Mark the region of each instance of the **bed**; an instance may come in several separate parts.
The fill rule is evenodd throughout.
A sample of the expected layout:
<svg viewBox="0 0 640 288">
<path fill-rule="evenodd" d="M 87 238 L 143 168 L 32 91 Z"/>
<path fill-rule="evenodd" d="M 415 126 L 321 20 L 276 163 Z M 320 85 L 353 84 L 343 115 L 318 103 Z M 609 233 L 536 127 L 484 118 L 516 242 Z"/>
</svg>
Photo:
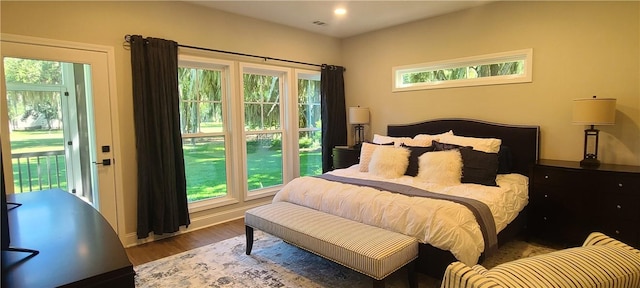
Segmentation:
<svg viewBox="0 0 640 288">
<path fill-rule="evenodd" d="M 360 163 L 348 168 L 335 170 L 318 177 L 300 177 L 287 184 L 274 198 L 274 202 L 289 202 L 345 218 L 412 236 L 420 242 L 419 255 L 416 265 L 417 271 L 440 278 L 448 265 L 457 260 L 473 265 L 482 261 L 484 255 L 521 232 L 525 227 L 528 196 L 528 176 L 533 164 L 537 162 L 539 151 L 539 126 L 507 125 L 467 119 L 437 119 L 423 122 L 404 125 L 388 125 L 387 135 L 375 135 L 374 141 L 377 145 L 366 143 L 362 148 Z M 471 178 L 473 166 L 467 165 L 472 158 L 483 162 L 486 156 L 492 157 L 490 161 L 500 173 L 494 174 L 494 185 Z M 422 165 L 407 176 L 397 171 L 408 173 L 407 165 Z M 416 151 L 428 146 L 431 150 L 409 157 Z M 485 212 L 478 212 L 471 206 L 485 206 Z M 422 140 L 422 145 L 412 146 L 416 142 L 410 139 Z M 460 183 L 461 174 L 471 180 Z M 464 203 L 460 198 L 470 198 L 472 204 Z M 433 194 L 437 198 L 423 197 L 424 193 Z M 407 163 L 397 166 L 408 156 Z M 458 176 L 458 182 L 448 182 Z M 394 139 L 394 143 L 380 143 Z M 365 150 L 371 151 L 371 155 L 365 155 Z M 468 155 L 481 155 L 478 159 Z"/>
</svg>

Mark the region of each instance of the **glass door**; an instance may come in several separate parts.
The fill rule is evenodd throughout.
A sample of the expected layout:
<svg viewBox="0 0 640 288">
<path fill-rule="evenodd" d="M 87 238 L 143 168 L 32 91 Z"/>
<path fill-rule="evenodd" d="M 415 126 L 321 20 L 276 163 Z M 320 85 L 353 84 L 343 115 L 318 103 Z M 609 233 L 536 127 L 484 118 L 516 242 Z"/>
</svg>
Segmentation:
<svg viewBox="0 0 640 288">
<path fill-rule="evenodd" d="M 113 168 L 111 124 L 107 61 L 105 53 L 91 51 L 17 43 L 2 42 L 3 90 L 5 97 L 1 101 L 3 123 L 0 127 L 4 147 L 10 147 L 10 153 L 4 148 L 4 152 L 11 155 L 10 166 L 4 161 L 5 171 L 14 171 L 5 176 L 8 190 L 17 193 L 59 188 L 74 194 L 97 208 L 117 232 L 115 180 Z"/>
</svg>

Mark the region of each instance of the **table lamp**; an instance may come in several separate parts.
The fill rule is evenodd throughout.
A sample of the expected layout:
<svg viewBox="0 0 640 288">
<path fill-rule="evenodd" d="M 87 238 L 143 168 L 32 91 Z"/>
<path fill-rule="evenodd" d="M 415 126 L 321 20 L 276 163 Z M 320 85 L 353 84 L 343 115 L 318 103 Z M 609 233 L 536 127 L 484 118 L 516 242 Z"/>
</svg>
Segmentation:
<svg viewBox="0 0 640 288">
<path fill-rule="evenodd" d="M 595 125 L 615 125 L 616 99 L 610 98 L 597 98 L 594 96 L 591 98 L 573 99 L 573 112 L 572 123 L 578 125 L 590 125 L 590 128 L 585 129 L 584 150 L 584 157 L 579 165 L 584 168 L 597 168 L 601 162 L 597 159 L 599 135 L 599 130 L 595 129 Z"/>
<path fill-rule="evenodd" d="M 364 141 L 364 128 L 363 124 L 369 123 L 369 108 L 363 108 L 359 107 L 349 107 L 349 123 L 355 126 L 355 132 L 354 136 L 355 138 L 355 143 L 354 148 L 360 148 L 360 147 Z"/>
</svg>

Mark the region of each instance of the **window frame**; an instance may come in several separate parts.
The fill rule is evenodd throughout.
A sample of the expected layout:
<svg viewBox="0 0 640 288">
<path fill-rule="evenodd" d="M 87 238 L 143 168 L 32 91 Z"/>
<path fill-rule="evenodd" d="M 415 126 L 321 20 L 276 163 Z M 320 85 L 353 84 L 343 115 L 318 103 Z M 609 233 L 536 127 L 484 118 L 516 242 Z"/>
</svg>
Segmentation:
<svg viewBox="0 0 640 288">
<path fill-rule="evenodd" d="M 438 61 L 392 67 L 392 92 L 415 91 L 415 90 L 438 89 L 460 87 L 522 83 L 532 82 L 533 60 L 533 48 L 496 53 L 468 57 Z M 465 79 L 451 80 L 405 84 L 402 83 L 402 76 L 408 73 L 423 72 L 444 69 L 460 68 L 477 65 L 483 65 L 517 61 L 524 60 L 524 69 L 523 74 L 513 75 L 507 75 Z"/>
<path fill-rule="evenodd" d="M 230 61 L 179 54 L 178 59 L 178 66 L 182 68 L 187 68 L 211 70 L 217 70 L 221 71 L 222 91 L 221 100 L 223 115 L 223 132 L 193 133 L 181 134 L 182 139 L 193 138 L 224 137 L 225 149 L 225 158 L 226 182 L 227 192 L 225 196 L 196 201 L 188 203 L 189 211 L 191 213 L 238 203 L 240 198 L 234 179 L 233 161 L 233 140 L 231 135 L 232 111 L 229 107 L 233 107 L 232 99 L 233 91 L 233 86 L 235 82 L 235 63 Z"/>
<path fill-rule="evenodd" d="M 281 188 L 293 178 L 292 168 L 291 135 L 291 125 L 290 116 L 292 112 L 292 104 L 289 100 L 291 93 L 290 89 L 293 75 L 292 69 L 284 67 L 240 62 L 238 72 L 240 78 L 239 82 L 239 114 L 241 118 L 238 126 L 242 132 L 240 141 L 242 141 L 242 165 L 243 171 L 242 176 L 244 185 L 244 200 L 252 200 L 267 197 L 275 195 Z M 244 104 L 245 106 L 244 79 L 244 73 L 258 74 L 279 77 L 279 83 L 280 95 L 279 99 L 280 111 L 280 128 L 269 130 L 255 130 L 247 131 L 244 126 L 245 121 Z M 282 165 L 282 184 L 271 186 L 259 189 L 249 190 L 248 183 L 248 158 L 246 141 L 247 135 L 258 134 L 272 134 L 276 133 L 281 133 Z"/>
<path fill-rule="evenodd" d="M 294 129 L 295 133 L 294 137 L 292 137 L 292 147 L 295 147 L 294 152 L 293 159 L 296 159 L 293 164 L 292 168 L 294 172 L 294 177 L 300 177 L 300 167 L 301 169 L 300 157 L 299 138 L 300 132 L 322 132 L 322 128 L 300 128 L 298 124 L 297 117 L 296 121 L 292 121 L 292 125 Z M 293 90 L 291 90 L 296 92 L 295 100 L 292 104 L 295 110 L 293 115 L 299 117 L 300 110 L 298 109 L 299 105 L 297 92 L 298 90 L 298 80 L 303 79 L 321 81 L 321 71 L 306 70 L 300 69 L 295 69 L 294 72 L 295 78 L 293 82 Z M 320 102 L 320 107 L 322 107 L 322 102 Z"/>
<path fill-rule="evenodd" d="M 317 70 L 306 70 L 289 67 L 231 60 L 223 60 L 195 54 L 179 54 L 179 67 L 201 69 L 223 70 L 222 77 L 224 82 L 222 99 L 223 119 L 223 132 L 188 134 L 183 139 L 194 137 L 224 137 L 225 143 L 227 194 L 223 196 L 189 203 L 189 212 L 193 213 L 250 201 L 272 197 L 287 183 L 299 175 L 299 167 L 300 163 L 298 138 L 301 130 L 298 126 L 298 114 L 297 83 L 298 77 L 313 75 L 313 79 L 319 80 L 321 71 Z M 280 77 L 280 128 L 271 130 L 247 131 L 244 126 L 244 73 L 252 73 Z M 249 191 L 247 163 L 247 147 L 246 143 L 247 135 L 261 133 L 280 133 L 282 137 L 282 184 Z"/>
</svg>

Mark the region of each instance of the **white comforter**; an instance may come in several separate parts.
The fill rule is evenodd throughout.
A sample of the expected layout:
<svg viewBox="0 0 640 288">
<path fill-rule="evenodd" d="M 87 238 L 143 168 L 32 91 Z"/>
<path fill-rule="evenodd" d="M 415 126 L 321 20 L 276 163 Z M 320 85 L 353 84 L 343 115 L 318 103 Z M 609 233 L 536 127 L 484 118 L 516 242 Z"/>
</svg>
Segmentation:
<svg viewBox="0 0 640 288">
<path fill-rule="evenodd" d="M 372 188 L 344 184 L 312 177 L 299 177 L 290 182 L 274 196 L 273 202 L 284 201 L 309 207 L 325 212 L 415 237 L 419 242 L 426 243 L 438 248 L 451 251 L 458 260 L 470 266 L 476 264 L 484 248 L 484 241 L 479 225 L 471 211 L 462 205 L 453 202 L 420 197 L 411 197 L 395 193 L 382 192 Z M 428 191 L 472 198 L 486 203 L 494 216 L 497 232 L 505 228 L 528 203 L 528 178 L 519 174 L 498 175 L 496 181 L 500 187 L 492 187 L 473 184 L 464 184 L 453 186 L 446 186 L 418 181 L 415 177 L 406 176 L 396 179 L 384 179 L 367 172 L 359 172 L 357 164 L 349 168 L 334 170 L 330 174 L 346 177 L 389 181 L 417 187 Z"/>
</svg>

